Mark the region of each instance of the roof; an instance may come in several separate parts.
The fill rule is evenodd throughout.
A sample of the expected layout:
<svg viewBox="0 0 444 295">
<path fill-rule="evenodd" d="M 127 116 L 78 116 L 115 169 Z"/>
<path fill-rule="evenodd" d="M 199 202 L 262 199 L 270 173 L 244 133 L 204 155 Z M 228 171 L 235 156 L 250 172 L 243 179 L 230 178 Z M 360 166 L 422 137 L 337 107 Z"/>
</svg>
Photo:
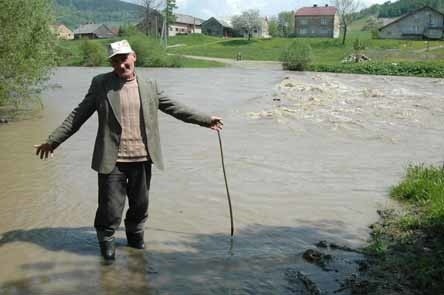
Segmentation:
<svg viewBox="0 0 444 295">
<path fill-rule="evenodd" d="M 407 17 L 412 15 L 420 11 L 425 9 L 429 9 L 438 13 L 444 16 L 444 14 L 441 12 L 429 6 L 424 6 L 420 8 L 410 12 L 403 15 L 398 18 L 397 18 L 393 21 L 387 24 L 386 24 L 378 29 L 379 31 L 393 24 L 398 22 L 403 19 L 407 18 Z"/>
<path fill-rule="evenodd" d="M 214 17 L 211 17 L 211 18 L 205 21 L 204 22 L 204 23 L 210 21 L 212 19 L 216 20 L 217 22 L 223 26 L 223 27 L 232 29 L 233 27 L 229 22 L 224 20 L 218 19 Z"/>
<path fill-rule="evenodd" d="M 378 21 L 383 24 L 381 25 L 384 26 L 388 24 L 393 22 L 399 18 L 400 17 L 396 17 L 392 18 L 377 18 L 377 22 Z"/>
<path fill-rule="evenodd" d="M 295 16 L 332 16 L 336 14 L 337 10 L 337 8 L 333 6 L 316 7 L 312 6 L 314 7 L 303 7 L 296 11 Z"/>
<path fill-rule="evenodd" d="M 75 34 L 87 34 L 94 33 L 97 29 L 103 25 L 104 24 L 84 24 L 86 25 L 81 25 L 76 29 L 74 31 Z"/>
<path fill-rule="evenodd" d="M 233 27 L 228 21 L 220 19 L 216 19 L 219 23 L 225 27 L 229 28 L 233 28 Z"/>
<path fill-rule="evenodd" d="M 197 18 L 193 17 L 193 16 L 176 13 L 175 15 L 176 19 L 176 23 L 190 24 L 201 25 L 203 21 L 202 19 Z"/>
</svg>

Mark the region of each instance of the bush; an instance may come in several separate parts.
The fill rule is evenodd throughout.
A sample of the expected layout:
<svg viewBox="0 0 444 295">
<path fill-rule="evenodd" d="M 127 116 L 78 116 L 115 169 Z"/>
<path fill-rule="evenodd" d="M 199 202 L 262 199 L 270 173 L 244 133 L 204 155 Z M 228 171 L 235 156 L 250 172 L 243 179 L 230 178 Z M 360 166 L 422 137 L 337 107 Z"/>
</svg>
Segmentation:
<svg viewBox="0 0 444 295">
<path fill-rule="evenodd" d="M 99 66 L 104 64 L 106 59 L 106 48 L 101 44 L 97 42 L 95 42 L 91 40 L 84 40 L 81 45 L 82 58 L 84 67 L 85 66 Z"/>
<path fill-rule="evenodd" d="M 0 105 L 13 105 L 17 108 L 29 103 L 34 102 L 38 95 L 37 91 L 43 87 L 43 83 L 49 76 L 51 68 L 55 65 L 54 52 L 55 36 L 50 29 L 50 25 L 54 22 L 52 2 L 45 0 L 16 0 L 12 1 L 0 1 L 0 65 Z"/>
<path fill-rule="evenodd" d="M 160 45 L 159 40 L 148 37 L 140 33 L 137 33 L 127 38 L 133 49 L 137 55 L 136 65 L 144 67 L 182 67 L 182 61 L 180 57 L 168 56 L 165 49 Z"/>
<path fill-rule="evenodd" d="M 283 64 L 283 68 L 289 70 L 303 71 L 308 67 L 312 60 L 312 49 L 309 44 L 302 41 L 293 41 L 289 46 L 283 53 L 281 57 L 281 60 Z"/>
<path fill-rule="evenodd" d="M 385 75 L 408 76 L 444 78 L 444 66 L 442 63 L 430 62 L 402 62 L 398 63 L 376 62 L 370 61 L 372 62 L 347 64 L 323 65 L 316 65 L 310 66 L 310 70 L 321 72 L 350 73 L 362 74 Z"/>
</svg>

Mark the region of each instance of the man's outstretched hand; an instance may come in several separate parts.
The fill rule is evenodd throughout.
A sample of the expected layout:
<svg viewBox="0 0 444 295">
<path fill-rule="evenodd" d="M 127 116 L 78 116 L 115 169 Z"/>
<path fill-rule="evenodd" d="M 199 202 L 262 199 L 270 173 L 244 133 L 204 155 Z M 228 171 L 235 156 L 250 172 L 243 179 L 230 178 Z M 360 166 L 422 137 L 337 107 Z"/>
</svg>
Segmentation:
<svg viewBox="0 0 444 295">
<path fill-rule="evenodd" d="M 34 145 L 34 148 L 36 148 L 36 155 L 40 157 L 40 159 L 47 159 L 49 155 L 52 159 L 53 155 L 53 149 L 50 144 L 46 143 L 45 143 L 38 145 Z"/>
<path fill-rule="evenodd" d="M 213 116 L 211 118 L 211 123 L 209 127 L 210 128 L 217 131 L 221 131 L 223 126 L 223 122 L 221 117 Z"/>
</svg>

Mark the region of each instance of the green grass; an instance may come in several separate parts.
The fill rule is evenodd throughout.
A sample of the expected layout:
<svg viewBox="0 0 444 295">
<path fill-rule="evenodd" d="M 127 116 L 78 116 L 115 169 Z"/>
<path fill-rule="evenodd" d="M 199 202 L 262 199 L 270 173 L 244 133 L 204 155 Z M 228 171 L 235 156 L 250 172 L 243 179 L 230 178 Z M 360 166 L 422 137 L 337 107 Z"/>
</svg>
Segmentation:
<svg viewBox="0 0 444 295">
<path fill-rule="evenodd" d="M 182 57 L 182 67 L 187 68 L 209 68 L 224 67 L 227 65 L 226 64 L 215 61 L 200 60 L 191 58 Z"/>
<path fill-rule="evenodd" d="M 187 46 L 200 45 L 207 43 L 220 42 L 221 38 L 210 36 L 209 36 L 202 34 L 191 34 L 189 35 L 179 35 L 172 37 L 171 36 L 168 40 L 168 46 L 170 46 L 180 44 L 186 44 Z"/>
<path fill-rule="evenodd" d="M 185 44 L 185 46 L 169 48 L 167 52 L 181 54 L 212 57 L 233 58 L 240 52 L 245 60 L 266 60 L 279 61 L 283 50 L 292 42 L 296 40 L 304 41 L 310 44 L 313 49 L 314 59 L 314 64 L 335 64 L 339 63 L 348 55 L 354 52 L 352 45 L 353 41 L 358 37 L 367 46 L 363 53 L 368 55 L 373 59 L 377 61 L 391 62 L 410 61 L 436 61 L 436 58 L 442 58 L 442 54 L 438 55 L 432 51 L 418 54 L 417 50 L 424 50 L 428 46 L 433 47 L 444 46 L 444 41 L 429 41 L 429 45 L 423 41 L 403 40 L 393 40 L 371 39 L 369 32 L 355 31 L 351 31 L 348 37 L 345 45 L 341 45 L 341 39 L 317 38 L 274 38 L 270 40 L 259 39 L 247 40 L 240 38 L 227 39 L 219 38 L 204 39 L 203 43 L 199 44 L 194 36 L 187 40 L 188 36 L 173 37 L 170 41 L 176 44 Z"/>
<path fill-rule="evenodd" d="M 399 184 L 391 189 L 390 195 L 394 198 L 418 206 L 423 212 L 423 216 L 421 216 L 421 223 L 425 225 L 436 225 L 442 227 L 444 230 L 444 167 L 436 167 L 432 166 L 428 167 L 422 166 L 412 166 L 408 167 L 406 175 L 403 181 Z"/>
<path fill-rule="evenodd" d="M 444 287 L 444 167 L 418 165 L 408 167 L 405 176 L 399 184 L 391 188 L 389 196 L 400 201 L 405 205 L 401 213 L 391 210 L 381 211 L 382 220 L 372 226 L 372 237 L 369 245 L 366 249 L 369 255 L 370 267 L 367 274 L 371 281 L 375 281 L 380 289 L 370 294 L 442 294 Z M 389 290 L 397 290 L 393 293 Z"/>
<path fill-rule="evenodd" d="M 59 60 L 58 64 L 61 66 L 83 66 L 83 61 L 81 49 L 82 40 L 71 40 L 69 41 L 59 41 L 57 51 L 59 56 L 58 59 Z M 179 63 L 180 67 L 193 68 L 204 68 L 219 67 L 223 67 L 226 65 L 219 62 L 193 59 L 182 57 L 174 57 L 179 59 Z M 104 39 L 92 40 L 92 41 L 100 44 L 105 48 L 110 43 L 114 41 L 120 40 L 122 38 L 116 38 L 112 39 Z M 197 40 L 212 40 L 216 38 L 212 37 L 208 37 L 204 36 L 202 37 L 191 35 L 189 39 L 194 41 L 192 42 L 197 42 Z M 109 62 L 105 59 L 104 63 L 100 66 L 110 66 Z M 181 37 L 178 37 L 176 41 L 180 41 Z"/>
<path fill-rule="evenodd" d="M 352 73 L 442 77 L 444 77 L 444 71 L 442 67 L 444 63 L 444 41 L 436 41 L 390 40 L 372 39 L 371 34 L 360 30 L 364 22 L 352 24 L 345 46 L 341 43 L 342 39 L 318 38 L 280 38 L 247 40 L 242 38 L 221 38 L 197 34 L 176 36 L 169 39 L 169 47 L 166 52 L 181 55 L 189 55 L 235 59 L 240 52 L 243 60 L 279 61 L 284 50 L 293 42 L 303 41 L 309 43 L 313 52 L 312 70 Z M 81 41 L 75 40 L 73 41 L 60 41 L 58 50 L 59 57 L 59 65 L 81 66 L 83 62 L 80 49 Z M 354 52 L 353 43 L 358 37 L 366 48 L 361 52 L 370 57 L 374 63 L 367 65 L 345 65 L 341 63 L 343 59 Z M 180 67 L 218 67 L 223 66 L 216 62 L 181 59 Z M 93 40 L 105 46 L 114 40 Z M 393 67 L 391 63 L 402 64 L 402 66 Z"/>
</svg>

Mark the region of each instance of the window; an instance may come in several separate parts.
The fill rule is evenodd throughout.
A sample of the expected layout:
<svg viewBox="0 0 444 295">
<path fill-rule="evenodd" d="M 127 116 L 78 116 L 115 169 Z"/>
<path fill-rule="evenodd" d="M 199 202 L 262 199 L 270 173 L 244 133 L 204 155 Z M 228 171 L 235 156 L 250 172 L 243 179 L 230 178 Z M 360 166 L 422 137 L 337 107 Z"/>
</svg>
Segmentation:
<svg viewBox="0 0 444 295">
<path fill-rule="evenodd" d="M 320 21 L 321 23 L 321 25 L 327 25 L 327 18 L 326 17 L 322 17 Z"/>
<path fill-rule="evenodd" d="M 301 20 L 300 18 L 300 24 L 303 25 L 307 25 L 308 24 L 308 20 L 306 18 L 302 18 Z"/>
<path fill-rule="evenodd" d="M 299 31 L 301 35 L 306 35 L 307 33 L 307 29 L 303 28 L 302 27 Z"/>
</svg>

